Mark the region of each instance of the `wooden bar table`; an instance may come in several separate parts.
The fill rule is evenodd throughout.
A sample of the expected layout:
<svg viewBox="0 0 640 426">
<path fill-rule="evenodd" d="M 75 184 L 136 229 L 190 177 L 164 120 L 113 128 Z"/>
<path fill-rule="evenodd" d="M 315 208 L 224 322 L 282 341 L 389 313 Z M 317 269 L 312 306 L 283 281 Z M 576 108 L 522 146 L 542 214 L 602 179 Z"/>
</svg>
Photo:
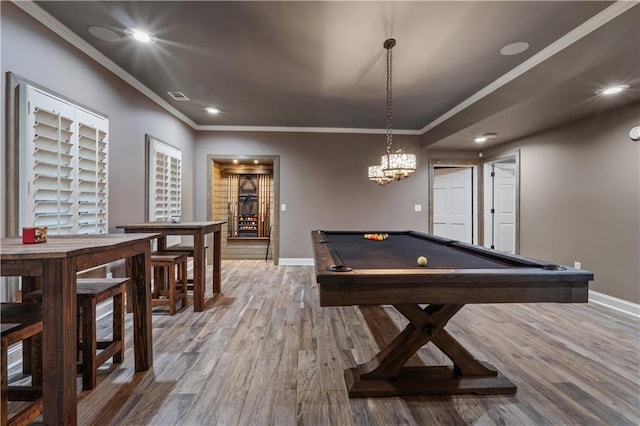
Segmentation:
<svg viewBox="0 0 640 426">
<path fill-rule="evenodd" d="M 221 227 L 227 221 L 203 221 L 199 222 L 181 222 L 177 223 L 167 222 L 147 222 L 117 226 L 127 233 L 138 232 L 155 232 L 165 235 L 158 239 L 158 251 L 171 250 L 166 245 L 166 235 L 189 235 L 194 237 L 193 286 L 194 311 L 199 312 L 204 310 L 205 303 L 206 255 L 205 236 L 213 233 L 213 268 L 212 283 L 213 295 L 221 293 Z"/>
<path fill-rule="evenodd" d="M 150 279 L 150 240 L 157 238 L 159 234 L 103 234 L 99 235 L 79 235 L 49 236 L 47 243 L 23 244 L 21 238 L 0 238 L 0 275 L 8 277 L 23 277 L 27 285 L 37 282 L 43 289 L 43 339 L 42 343 L 43 357 L 43 399 L 44 403 L 43 420 L 46 425 L 77 423 L 76 348 L 77 335 L 76 316 L 76 272 L 122 259 L 126 259 L 127 273 L 132 283 L 134 350 L 136 371 L 146 371 L 153 366 Z"/>
</svg>

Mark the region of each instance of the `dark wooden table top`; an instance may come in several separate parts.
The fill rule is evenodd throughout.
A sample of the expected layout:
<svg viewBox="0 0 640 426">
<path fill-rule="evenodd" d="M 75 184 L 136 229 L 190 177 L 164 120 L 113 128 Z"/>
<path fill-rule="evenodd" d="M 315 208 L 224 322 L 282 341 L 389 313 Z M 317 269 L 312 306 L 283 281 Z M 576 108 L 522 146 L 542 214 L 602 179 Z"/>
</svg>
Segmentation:
<svg viewBox="0 0 640 426">
<path fill-rule="evenodd" d="M 172 233 L 184 231 L 185 232 L 190 232 L 202 230 L 206 233 L 213 232 L 220 229 L 220 226 L 227 221 L 193 221 L 191 222 L 145 222 L 121 225 L 116 228 L 123 229 L 128 232 L 147 232 L 151 231 L 158 232 Z"/>
<path fill-rule="evenodd" d="M 47 259 L 71 257 L 102 252 L 106 249 L 115 248 L 118 246 L 124 246 L 142 239 L 150 240 L 161 236 L 161 234 L 155 233 L 133 233 L 129 234 L 70 235 L 49 236 L 46 243 L 27 244 L 23 244 L 21 238 L 0 238 L 0 257 L 5 260 Z"/>
</svg>

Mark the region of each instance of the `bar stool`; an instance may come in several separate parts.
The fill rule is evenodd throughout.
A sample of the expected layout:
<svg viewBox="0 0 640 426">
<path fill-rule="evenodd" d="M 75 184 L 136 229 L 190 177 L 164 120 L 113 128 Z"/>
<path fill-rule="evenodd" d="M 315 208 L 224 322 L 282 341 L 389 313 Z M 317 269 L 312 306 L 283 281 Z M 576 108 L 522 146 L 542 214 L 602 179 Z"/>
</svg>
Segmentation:
<svg viewBox="0 0 640 426">
<path fill-rule="evenodd" d="M 181 301 L 183 308 L 187 303 L 187 255 L 183 253 L 152 252 L 150 264 L 153 270 L 152 306 L 168 305 L 170 315 L 175 315 L 177 303 Z"/>
<path fill-rule="evenodd" d="M 1 329 L 1 388 L 0 417 L 2 425 L 26 424 L 37 418 L 43 412 L 41 364 L 41 334 L 43 329 L 41 304 L 3 303 L 0 306 L 0 316 L 2 320 Z M 31 368 L 33 373 L 31 386 L 9 386 L 7 365 L 8 359 L 8 347 L 25 339 L 34 339 Z M 18 412 L 9 417 L 8 412 L 8 401 L 30 401 L 30 403 Z"/>
<path fill-rule="evenodd" d="M 83 390 L 90 390 L 95 388 L 97 383 L 97 369 L 109 359 L 113 358 L 113 363 L 122 363 L 124 359 L 124 301 L 125 287 L 129 280 L 128 278 L 77 278 L 78 327 L 78 348 L 81 353 L 81 360 L 80 371 L 82 375 L 82 384 Z M 96 330 L 96 305 L 110 298 L 113 298 L 112 338 L 108 340 L 98 340 Z M 39 289 L 24 296 L 24 301 L 42 301 L 42 293 Z"/>
<path fill-rule="evenodd" d="M 184 253 L 190 258 L 194 259 L 194 247 L 187 245 L 176 245 L 168 247 L 164 253 L 180 254 Z M 193 278 L 187 277 L 187 284 L 188 284 L 187 288 L 189 291 L 193 291 Z M 208 245 L 204 245 L 205 254 L 208 249 Z"/>
</svg>

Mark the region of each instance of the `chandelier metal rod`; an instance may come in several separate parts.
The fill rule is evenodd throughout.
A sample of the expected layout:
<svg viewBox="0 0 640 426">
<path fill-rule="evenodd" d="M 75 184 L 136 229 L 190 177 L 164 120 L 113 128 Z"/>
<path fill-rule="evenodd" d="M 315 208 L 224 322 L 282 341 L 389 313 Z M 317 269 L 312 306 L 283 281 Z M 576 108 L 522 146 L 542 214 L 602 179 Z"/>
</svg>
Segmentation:
<svg viewBox="0 0 640 426">
<path fill-rule="evenodd" d="M 392 51 L 393 48 L 396 44 L 396 40 L 392 38 L 384 41 L 383 47 L 387 50 L 386 59 L 386 153 L 390 155 L 392 147 L 392 123 L 393 119 L 392 110 L 393 112 L 392 103 Z"/>
</svg>

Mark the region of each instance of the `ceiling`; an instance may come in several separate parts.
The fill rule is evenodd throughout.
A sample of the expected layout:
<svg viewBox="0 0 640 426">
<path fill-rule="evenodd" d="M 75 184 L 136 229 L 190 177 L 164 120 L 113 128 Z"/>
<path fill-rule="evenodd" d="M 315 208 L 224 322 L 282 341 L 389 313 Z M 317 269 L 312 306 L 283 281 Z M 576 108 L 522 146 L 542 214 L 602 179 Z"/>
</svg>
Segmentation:
<svg viewBox="0 0 640 426">
<path fill-rule="evenodd" d="M 393 128 L 399 133 L 419 134 L 423 144 L 441 148 L 479 149 L 470 138 L 490 131 L 498 134 L 488 145 L 501 143 L 624 103 L 640 100 L 640 8 L 636 2 L 586 1 L 444 1 L 377 2 L 305 1 L 295 2 L 249 1 L 36 1 L 37 4 L 114 63 L 158 97 L 158 101 L 196 129 L 239 129 L 250 127 L 297 130 L 358 129 L 364 132 L 385 128 L 385 39 L 392 37 L 398 41 L 393 51 Z M 156 42 L 142 45 L 124 34 L 128 27 L 145 29 L 155 34 Z M 630 89 L 608 100 L 594 93 L 600 87 L 614 83 L 631 85 Z M 113 31 L 120 37 L 118 41 L 104 41 L 92 35 L 87 28 L 97 25 Z M 503 46 L 516 42 L 527 42 L 531 46 L 523 53 L 505 57 L 499 53 Z M 170 90 L 183 92 L 190 101 L 176 101 L 167 94 Z M 205 113 L 204 106 L 217 106 L 223 110 L 218 116 Z"/>
</svg>

